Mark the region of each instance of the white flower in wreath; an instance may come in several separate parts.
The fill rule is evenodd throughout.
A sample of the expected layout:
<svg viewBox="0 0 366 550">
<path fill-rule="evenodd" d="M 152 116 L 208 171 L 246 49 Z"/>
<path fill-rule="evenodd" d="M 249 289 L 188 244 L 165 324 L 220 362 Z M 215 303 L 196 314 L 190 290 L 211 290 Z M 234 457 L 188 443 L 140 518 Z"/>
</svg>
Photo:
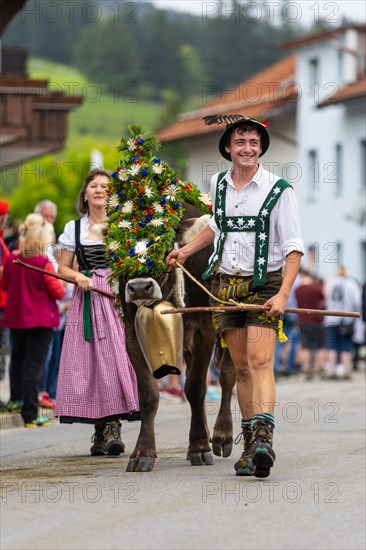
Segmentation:
<svg viewBox="0 0 366 550">
<path fill-rule="evenodd" d="M 135 176 L 139 173 L 140 169 L 140 165 L 136 163 L 137 164 L 133 164 L 133 165 L 129 170 L 129 174 L 133 176 Z"/>
<path fill-rule="evenodd" d="M 131 213 L 134 207 L 134 205 L 133 201 L 129 200 L 125 202 L 122 208 L 122 212 L 126 214 L 129 213 Z"/>
<path fill-rule="evenodd" d="M 108 204 L 111 208 L 115 208 L 119 203 L 119 197 L 116 195 L 112 195 L 108 200 Z"/>
<path fill-rule="evenodd" d="M 152 197 L 154 193 L 153 189 L 149 186 L 147 186 L 149 185 L 145 186 L 144 190 L 144 194 L 147 198 L 151 198 Z"/>
<path fill-rule="evenodd" d="M 165 194 L 171 201 L 173 201 L 177 200 L 177 194 L 178 190 L 176 186 L 174 185 L 169 185 L 165 191 L 164 195 Z"/>
<path fill-rule="evenodd" d="M 146 263 L 146 256 L 139 256 L 138 259 L 139 262 L 143 264 L 144 263 Z"/>
<path fill-rule="evenodd" d="M 119 295 L 119 282 L 118 278 L 112 278 L 111 280 L 110 278 L 110 283 L 109 283 L 113 294 L 115 295 Z"/>
<path fill-rule="evenodd" d="M 152 226 L 158 227 L 164 225 L 164 223 L 163 218 L 159 217 L 160 218 L 155 218 L 149 222 Z"/>
<path fill-rule="evenodd" d="M 158 175 L 162 173 L 163 169 L 163 164 L 159 163 L 160 164 L 154 164 L 152 167 L 153 172 Z"/>
<path fill-rule="evenodd" d="M 120 245 L 121 244 L 116 241 L 111 241 L 108 245 L 108 250 L 112 252 L 115 252 L 119 247 Z"/>
<path fill-rule="evenodd" d="M 152 206 L 155 212 L 160 213 L 164 213 L 164 209 L 163 205 L 160 204 L 160 203 L 155 202 Z"/>
<path fill-rule="evenodd" d="M 129 139 L 127 142 L 127 146 L 129 151 L 133 151 L 135 150 L 137 146 L 136 147 L 135 139 Z"/>
<path fill-rule="evenodd" d="M 132 227 L 132 223 L 130 221 L 126 220 L 122 220 L 116 225 L 122 229 L 130 229 Z"/>
<path fill-rule="evenodd" d="M 137 242 L 134 248 L 135 248 L 135 253 L 138 255 L 142 255 L 146 254 L 148 249 L 147 242 L 146 240 L 142 240 Z"/>
<path fill-rule="evenodd" d="M 129 175 L 127 170 L 125 169 L 123 169 L 118 172 L 118 178 L 122 181 L 126 181 L 128 179 Z"/>
<path fill-rule="evenodd" d="M 199 199 L 201 202 L 207 206 L 211 206 L 212 204 L 211 194 L 208 192 L 204 192 L 206 193 L 201 193 Z"/>
</svg>

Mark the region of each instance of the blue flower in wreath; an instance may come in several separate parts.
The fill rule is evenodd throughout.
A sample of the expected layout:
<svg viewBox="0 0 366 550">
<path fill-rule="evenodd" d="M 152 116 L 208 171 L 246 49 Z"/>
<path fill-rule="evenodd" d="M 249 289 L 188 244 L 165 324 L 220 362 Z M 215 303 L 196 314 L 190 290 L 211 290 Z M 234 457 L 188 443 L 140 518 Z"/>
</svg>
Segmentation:
<svg viewBox="0 0 366 550">
<path fill-rule="evenodd" d="M 135 156 L 131 158 L 131 162 L 137 161 L 139 158 L 138 156 Z"/>
<path fill-rule="evenodd" d="M 146 262 L 145 264 L 148 269 L 152 269 L 153 265 L 153 263 L 150 258 L 146 258 Z"/>
<path fill-rule="evenodd" d="M 146 141 L 142 138 L 138 138 L 137 143 L 140 145 L 144 143 Z"/>
<path fill-rule="evenodd" d="M 181 203 L 178 202 L 176 205 L 176 209 L 182 208 L 181 207 Z"/>
<path fill-rule="evenodd" d="M 128 256 L 132 257 L 133 256 L 135 255 L 135 250 L 134 248 L 130 248 L 128 251 Z"/>
<path fill-rule="evenodd" d="M 114 260 L 118 260 L 118 255 L 114 253 L 113 252 L 112 257 Z"/>
<path fill-rule="evenodd" d="M 139 196 L 138 200 L 138 204 L 141 205 L 142 205 L 144 200 L 143 196 Z"/>
<path fill-rule="evenodd" d="M 142 229 L 143 228 L 146 226 L 146 222 L 139 222 L 138 226 L 139 225 Z"/>
<path fill-rule="evenodd" d="M 154 157 L 153 161 L 155 164 L 159 164 L 161 160 L 160 158 Z"/>
<path fill-rule="evenodd" d="M 167 203 L 166 199 L 163 197 L 160 202 L 161 204 L 161 205 L 165 206 Z"/>
<path fill-rule="evenodd" d="M 117 177 L 117 173 L 118 172 L 114 171 L 111 173 L 111 177 L 115 179 Z"/>
<path fill-rule="evenodd" d="M 141 170 L 141 174 L 143 178 L 144 177 L 147 176 L 149 172 L 148 169 L 145 168 Z"/>
</svg>

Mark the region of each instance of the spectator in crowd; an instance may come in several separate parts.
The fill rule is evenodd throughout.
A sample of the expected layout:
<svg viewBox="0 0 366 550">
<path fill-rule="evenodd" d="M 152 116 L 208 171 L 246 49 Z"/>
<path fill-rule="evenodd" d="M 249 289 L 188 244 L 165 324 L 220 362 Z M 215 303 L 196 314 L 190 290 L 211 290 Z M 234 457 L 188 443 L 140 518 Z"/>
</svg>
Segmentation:
<svg viewBox="0 0 366 550">
<path fill-rule="evenodd" d="M 0 380 L 4 379 L 6 372 L 6 355 L 8 347 L 8 330 L 3 325 L 3 317 L 6 300 L 6 291 L 2 289 L 0 284 Z M 7 224 L 9 213 L 9 204 L 4 200 L 0 200 L 0 282 L 2 277 L 4 266 L 9 253 L 8 249 L 3 238 L 4 230 Z"/>
<path fill-rule="evenodd" d="M 11 253 L 7 259 L 4 269 L 2 284 L 7 293 L 7 301 L 4 313 L 4 326 L 11 328 L 12 343 L 10 381 L 10 401 L 7 408 L 11 412 L 21 412 L 25 427 L 34 428 L 51 424 L 49 419 L 38 414 L 38 395 L 43 368 L 53 330 L 59 324 L 60 318 L 56 301 L 63 298 L 65 294 L 65 288 L 62 282 L 55 278 L 13 263 L 13 259 L 18 259 L 33 267 L 40 268 L 49 272 L 55 274 L 53 266 L 46 256 L 45 249 L 53 236 L 53 227 L 41 215 L 33 213 L 28 215 L 24 223 L 20 228 L 20 247 L 19 252 Z"/>
<path fill-rule="evenodd" d="M 113 299 L 95 292 L 89 292 L 94 288 L 111 293 L 109 278 L 112 273 L 103 243 L 103 231 L 106 225 L 106 191 L 110 176 L 106 171 L 96 168 L 87 175 L 81 190 L 78 202 L 78 210 L 83 215 L 81 219 L 67 223 L 59 240 L 61 251 L 59 261 L 59 274 L 76 284 L 67 320 L 61 356 L 56 398 L 56 411 L 61 423 L 71 423 L 76 422 L 94 424 L 95 430 L 92 440 L 91 455 L 118 455 L 125 451 L 121 438 L 121 419 L 134 420 L 139 409 L 135 373 L 126 351 L 124 327 L 114 306 Z M 79 271 L 74 270 L 74 261 L 76 257 Z"/>
<path fill-rule="evenodd" d="M 62 335 L 58 326 L 53 332 L 46 359 L 43 371 L 39 396 L 39 406 L 46 409 L 55 409 L 55 401 L 57 381 L 58 372 L 61 350 L 61 341 Z M 57 216 L 57 204 L 45 198 L 36 204 L 34 211 L 42 216 L 53 226 Z M 55 254 L 55 238 L 47 245 L 47 256 L 52 263 L 56 272 L 58 271 L 58 266 Z M 57 303 L 61 314 L 64 305 L 68 302 L 65 298 L 63 303 Z M 60 320 L 63 320 L 62 315 Z"/>
<path fill-rule="evenodd" d="M 325 328 L 323 322 L 324 318 L 320 315 L 299 313 L 298 320 L 300 330 L 301 348 L 300 356 L 302 372 L 304 373 L 307 380 L 312 380 L 315 374 L 319 374 L 323 373 L 325 362 L 326 338 Z M 303 271 L 301 278 L 301 284 L 296 288 L 295 293 L 296 300 L 299 308 L 310 309 L 325 309 L 325 297 L 322 283 L 318 280 L 309 272 Z"/>
<path fill-rule="evenodd" d="M 326 316 L 325 323 L 327 329 L 328 369 L 328 376 L 332 379 L 339 377 L 346 379 L 351 379 L 353 346 L 354 318 L 346 317 L 340 317 Z M 356 282 L 348 276 L 346 266 L 340 265 L 335 276 L 328 281 L 326 295 L 327 309 L 344 312 L 349 311 L 361 311 L 361 292 Z"/>
</svg>

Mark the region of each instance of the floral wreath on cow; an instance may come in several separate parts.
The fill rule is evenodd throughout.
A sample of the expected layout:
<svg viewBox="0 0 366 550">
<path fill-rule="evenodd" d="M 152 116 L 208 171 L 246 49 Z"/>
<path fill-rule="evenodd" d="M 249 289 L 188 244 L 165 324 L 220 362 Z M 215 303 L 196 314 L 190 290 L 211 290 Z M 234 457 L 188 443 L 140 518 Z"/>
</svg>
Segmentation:
<svg viewBox="0 0 366 550">
<path fill-rule="evenodd" d="M 204 214 L 212 214 L 212 206 L 209 194 L 203 193 L 192 183 L 180 180 L 174 169 L 155 155 L 161 146 L 156 136 L 144 137 L 145 131 L 138 125 L 130 125 L 129 129 L 130 137 L 121 139 L 118 149 L 122 157 L 118 166 L 112 174 L 107 190 L 108 198 L 107 205 L 108 223 L 107 234 L 104 241 L 111 261 L 112 279 L 117 280 L 121 275 L 130 277 L 145 275 L 160 277 L 166 269 L 165 256 L 172 245 L 176 230 L 184 213 L 183 202 L 193 205 Z"/>
</svg>

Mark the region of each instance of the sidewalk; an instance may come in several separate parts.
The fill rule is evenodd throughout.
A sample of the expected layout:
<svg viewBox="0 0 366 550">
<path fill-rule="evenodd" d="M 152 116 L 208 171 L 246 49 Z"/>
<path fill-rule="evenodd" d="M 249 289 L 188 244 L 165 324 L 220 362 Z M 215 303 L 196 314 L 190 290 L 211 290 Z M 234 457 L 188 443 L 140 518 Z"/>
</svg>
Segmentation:
<svg viewBox="0 0 366 550">
<path fill-rule="evenodd" d="M 15 414 L 4 412 L 0 412 L 0 429 L 6 429 L 19 427 L 23 427 L 23 421 L 20 414 L 21 413 Z M 4 379 L 0 381 L 0 398 L 3 402 L 7 403 L 10 398 L 9 373 L 9 355 L 7 361 L 6 371 L 6 375 Z M 55 417 L 53 409 L 49 409 L 39 408 L 39 416 L 46 416 L 53 420 Z"/>
</svg>

